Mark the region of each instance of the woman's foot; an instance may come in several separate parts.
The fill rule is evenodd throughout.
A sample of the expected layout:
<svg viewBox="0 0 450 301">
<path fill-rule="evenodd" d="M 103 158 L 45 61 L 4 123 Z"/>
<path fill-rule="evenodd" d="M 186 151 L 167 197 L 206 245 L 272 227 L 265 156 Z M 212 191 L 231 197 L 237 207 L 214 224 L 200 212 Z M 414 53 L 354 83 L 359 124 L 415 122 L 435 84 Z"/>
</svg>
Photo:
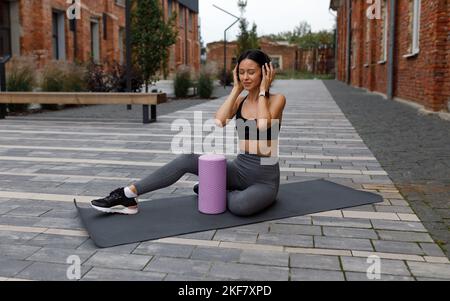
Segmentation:
<svg viewBox="0 0 450 301">
<path fill-rule="evenodd" d="M 97 210 L 106 213 L 114 213 L 125 214 L 130 215 L 138 213 L 138 208 L 137 199 L 133 197 L 129 198 L 124 194 L 124 188 L 118 188 L 112 192 L 107 197 L 100 199 L 93 200 L 91 203 L 92 207 Z"/>
<path fill-rule="evenodd" d="M 198 194 L 199 184 L 195 184 L 197 185 L 194 185 L 193 190 L 196 194 Z"/>
</svg>

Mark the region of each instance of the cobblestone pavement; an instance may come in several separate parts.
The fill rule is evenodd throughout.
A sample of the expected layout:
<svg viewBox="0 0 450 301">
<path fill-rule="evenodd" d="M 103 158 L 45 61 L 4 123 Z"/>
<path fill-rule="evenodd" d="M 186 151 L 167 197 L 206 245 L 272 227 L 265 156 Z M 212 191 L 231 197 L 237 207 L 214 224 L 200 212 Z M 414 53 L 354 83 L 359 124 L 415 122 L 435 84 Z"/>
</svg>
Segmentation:
<svg viewBox="0 0 450 301">
<path fill-rule="evenodd" d="M 76 113 L 76 109 L 22 117 L 9 117 L 0 123 L 0 279 L 67 280 L 67 258 L 71 255 L 80 256 L 82 280 L 367 280 L 368 255 L 378 255 L 381 259 L 381 280 L 409 280 L 450 279 L 449 261 L 372 153 L 334 101 L 322 81 L 276 81 L 273 92 L 283 92 L 288 98 L 280 139 L 280 160 L 282 183 L 322 178 L 358 189 L 378 193 L 384 197 L 383 203 L 219 230 L 215 230 L 104 249 L 96 248 L 83 228 L 72 203 L 74 195 L 82 202 L 107 194 L 116 187 L 126 185 L 150 173 L 176 156 L 170 151 L 171 141 L 176 132 L 171 130 L 172 121 L 182 118 L 193 121 L 194 111 L 202 111 L 204 121 L 211 118 L 224 98 L 201 102 L 189 107 L 179 100 L 180 109 L 159 115 L 157 123 L 144 125 L 127 115 L 116 116 L 110 105 L 91 107 L 92 117 L 84 107 L 82 113 Z M 174 195 L 192 194 L 192 187 L 198 180 L 195 175 L 186 174 L 175 185 L 144 195 L 145 200 Z M 162 112 L 172 104 L 162 104 Z M 234 153 L 226 153 L 228 158 L 234 158 Z"/>
<path fill-rule="evenodd" d="M 325 81 L 326 85 L 336 102 L 383 167 L 389 175 L 396 186 L 411 206 L 413 210 L 419 217 L 434 239 L 443 248 L 446 255 L 450 258 L 450 122 L 442 119 L 435 115 L 427 115 L 419 114 L 417 110 L 399 102 L 389 101 L 378 95 L 367 93 L 359 89 L 352 88 L 340 82 L 334 81 Z"/>
</svg>

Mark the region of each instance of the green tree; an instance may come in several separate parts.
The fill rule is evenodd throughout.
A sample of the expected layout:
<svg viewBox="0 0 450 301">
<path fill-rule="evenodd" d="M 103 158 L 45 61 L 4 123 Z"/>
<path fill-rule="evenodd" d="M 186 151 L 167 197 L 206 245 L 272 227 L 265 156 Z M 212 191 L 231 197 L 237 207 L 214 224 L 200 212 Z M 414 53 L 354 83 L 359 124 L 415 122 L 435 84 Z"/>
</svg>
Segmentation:
<svg viewBox="0 0 450 301">
<path fill-rule="evenodd" d="M 257 26 L 254 22 L 250 31 L 248 29 L 249 24 L 247 20 L 243 17 L 247 4 L 247 0 L 238 0 L 238 6 L 241 12 L 241 17 L 239 25 L 240 32 L 237 37 L 237 49 L 235 55 L 237 56 L 243 52 L 249 49 L 260 49 L 259 39 L 257 33 Z"/>
<path fill-rule="evenodd" d="M 325 44 L 330 45 L 334 43 L 334 35 L 333 30 L 322 30 L 318 32 L 312 32 L 311 27 L 307 22 L 303 21 L 291 31 L 282 32 L 277 34 L 273 34 L 264 36 L 274 41 L 286 41 L 292 44 L 296 44 L 302 48 L 316 48 L 320 46 Z"/>
<path fill-rule="evenodd" d="M 148 93 L 148 84 L 157 80 L 156 73 L 162 69 L 165 75 L 167 73 L 167 62 L 171 45 L 175 44 L 177 35 L 176 25 L 177 17 L 174 12 L 166 24 L 164 20 L 161 5 L 159 0 L 134 0 L 132 7 L 132 38 L 133 60 L 137 65 L 141 72 L 145 83 L 146 91 Z"/>
</svg>

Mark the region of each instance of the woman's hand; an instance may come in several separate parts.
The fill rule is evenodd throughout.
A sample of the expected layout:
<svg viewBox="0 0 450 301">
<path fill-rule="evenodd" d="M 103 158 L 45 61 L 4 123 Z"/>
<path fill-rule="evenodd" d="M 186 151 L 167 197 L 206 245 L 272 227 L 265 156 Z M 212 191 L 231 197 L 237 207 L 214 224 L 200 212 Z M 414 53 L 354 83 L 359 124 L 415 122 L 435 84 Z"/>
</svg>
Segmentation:
<svg viewBox="0 0 450 301">
<path fill-rule="evenodd" d="M 275 77 L 275 70 L 273 67 L 272 63 L 270 61 L 270 64 L 266 64 L 262 66 L 262 68 L 263 78 L 260 87 L 260 91 L 269 91 L 271 84 L 273 81 Z"/>
<path fill-rule="evenodd" d="M 233 71 L 234 85 L 233 89 L 236 89 L 240 94 L 244 89 L 244 87 L 241 81 L 239 81 L 238 76 L 238 66 L 237 64 Z"/>
</svg>

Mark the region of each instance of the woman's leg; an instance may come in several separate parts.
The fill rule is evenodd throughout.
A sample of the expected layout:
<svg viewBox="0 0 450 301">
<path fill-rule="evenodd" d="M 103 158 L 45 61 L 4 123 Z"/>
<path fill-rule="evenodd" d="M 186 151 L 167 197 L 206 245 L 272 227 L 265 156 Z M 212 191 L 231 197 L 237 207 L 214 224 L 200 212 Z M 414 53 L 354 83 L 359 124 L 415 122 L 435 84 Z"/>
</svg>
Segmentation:
<svg viewBox="0 0 450 301">
<path fill-rule="evenodd" d="M 131 191 L 135 188 L 135 193 L 138 195 L 142 195 L 149 192 L 159 189 L 167 187 L 173 184 L 179 180 L 185 173 L 189 173 L 193 174 L 198 175 L 198 160 L 201 155 L 191 153 L 193 154 L 182 154 L 177 157 L 172 161 L 165 165 L 161 167 L 151 174 L 130 186 Z"/>
<path fill-rule="evenodd" d="M 228 206 L 228 210 L 232 213 L 239 216 L 249 216 L 257 213 L 270 206 L 275 202 L 278 191 L 275 187 L 266 184 L 256 183 L 241 191 L 236 190 L 228 192 L 227 199 Z"/>
</svg>

